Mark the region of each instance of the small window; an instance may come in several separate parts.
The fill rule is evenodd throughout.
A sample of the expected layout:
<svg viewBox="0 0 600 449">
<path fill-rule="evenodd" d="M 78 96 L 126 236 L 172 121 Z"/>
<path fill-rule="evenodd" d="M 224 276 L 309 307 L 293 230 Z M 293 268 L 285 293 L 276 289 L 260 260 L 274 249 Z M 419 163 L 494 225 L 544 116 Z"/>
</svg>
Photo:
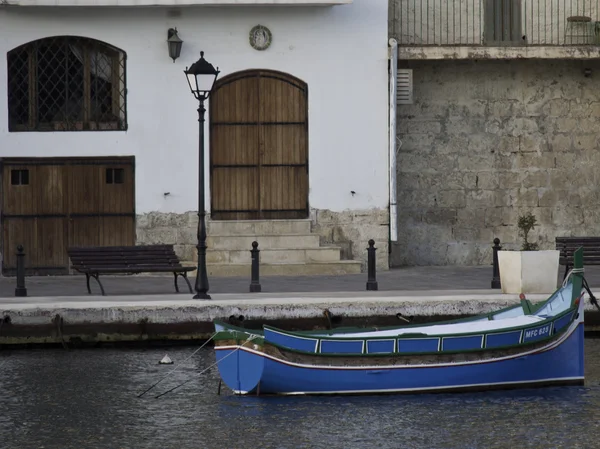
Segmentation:
<svg viewBox="0 0 600 449">
<path fill-rule="evenodd" d="M 123 184 L 124 182 L 124 169 L 120 168 L 107 168 L 106 171 L 106 183 L 109 184 Z"/>
<path fill-rule="evenodd" d="M 11 170 L 11 185 L 29 185 L 29 170 L 27 169 L 15 169 Z"/>
<path fill-rule="evenodd" d="M 526 43 L 525 38 L 522 34 L 522 0 L 486 0 L 485 9 L 484 37 L 486 45 L 518 45 Z"/>
</svg>

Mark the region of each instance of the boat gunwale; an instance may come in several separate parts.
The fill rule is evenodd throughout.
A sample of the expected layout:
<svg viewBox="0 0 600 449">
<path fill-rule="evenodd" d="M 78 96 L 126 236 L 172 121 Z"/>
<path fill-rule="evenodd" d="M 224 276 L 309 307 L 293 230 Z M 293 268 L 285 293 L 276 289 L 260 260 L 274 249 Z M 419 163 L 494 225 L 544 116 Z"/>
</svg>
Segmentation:
<svg viewBox="0 0 600 449">
<path fill-rule="evenodd" d="M 553 349 L 563 344 L 584 322 L 572 323 L 563 330 L 551 336 L 517 346 L 516 345 L 500 348 L 454 351 L 418 353 L 350 354 L 326 354 L 305 352 L 286 347 L 282 347 L 270 342 L 265 343 L 283 352 L 288 352 L 317 359 L 336 358 L 360 359 L 387 358 L 399 359 L 420 356 L 436 356 L 468 354 L 485 351 L 493 353 L 513 349 L 524 349 L 514 353 L 501 356 L 496 358 L 492 356 L 484 359 L 459 361 L 398 365 L 359 365 L 355 366 L 341 365 L 323 365 L 302 363 L 281 358 L 262 349 L 258 350 L 244 345 L 215 346 L 215 350 L 228 350 L 232 351 L 243 350 L 282 363 L 302 368 L 331 369 L 337 370 L 350 369 L 396 369 L 419 368 L 430 368 L 478 364 L 484 364 L 537 354 Z M 534 345 L 539 346 L 535 348 L 528 348 Z"/>
<path fill-rule="evenodd" d="M 438 334 L 434 335 L 426 334 L 402 334 L 385 336 L 371 337 L 356 337 L 352 338 L 346 335 L 341 340 L 341 337 L 335 337 L 330 335 L 326 336 L 314 336 L 308 337 L 297 332 L 292 332 L 265 325 L 264 327 L 274 332 L 312 340 L 342 341 L 346 340 L 351 341 L 367 340 L 371 341 L 395 339 L 413 339 L 432 338 L 463 337 L 474 336 L 512 332 L 519 330 L 525 330 L 542 326 L 549 322 L 553 322 L 561 318 L 578 309 L 578 305 L 574 305 L 559 314 L 549 317 L 544 318 L 538 322 L 517 326 L 488 330 L 447 334 Z M 405 327 L 398 327 L 397 329 L 405 329 Z M 575 319 L 575 313 L 572 318 Z M 268 339 L 266 335 L 263 338 Z M 396 329 L 392 328 L 390 330 Z"/>
<path fill-rule="evenodd" d="M 559 338 L 563 334 L 570 328 L 579 315 L 576 312 L 579 306 L 577 305 L 553 317 L 541 321 L 532 326 L 508 328 L 498 330 L 484 333 L 456 334 L 446 334 L 445 336 L 481 336 L 485 339 L 488 334 L 494 334 L 507 332 L 520 331 L 524 332 L 528 328 L 540 327 L 553 322 L 561 318 L 569 313 L 574 312 L 571 320 L 560 330 L 548 336 L 532 341 L 509 345 L 499 346 L 492 348 L 483 347 L 471 349 L 453 350 L 444 350 L 417 352 L 409 352 L 403 353 L 398 351 L 381 353 L 326 353 L 305 351 L 278 344 L 269 340 L 265 337 L 261 336 L 263 346 L 267 344 L 282 350 L 304 355 L 317 356 L 323 358 L 331 357 L 335 358 L 350 357 L 362 357 L 373 358 L 411 356 L 452 354 L 467 354 L 488 351 L 504 350 L 516 348 L 525 348 L 531 345 Z M 218 331 L 222 334 L 230 334 L 230 338 L 225 338 L 225 336 L 215 336 L 214 340 L 235 340 L 236 342 L 243 341 L 241 345 L 236 345 L 241 348 L 248 339 L 236 338 L 232 338 L 234 333 L 241 333 L 248 336 L 254 335 L 247 331 L 236 331 L 231 332 L 225 331 Z M 378 339 L 403 339 L 399 336 L 394 337 L 365 337 L 361 340 L 366 344 L 366 340 L 372 341 Z M 443 335 L 427 337 L 437 339 L 441 342 Z M 405 339 L 422 338 L 424 337 L 409 337 Z M 253 339 L 254 344 L 258 343 L 257 339 Z"/>
</svg>

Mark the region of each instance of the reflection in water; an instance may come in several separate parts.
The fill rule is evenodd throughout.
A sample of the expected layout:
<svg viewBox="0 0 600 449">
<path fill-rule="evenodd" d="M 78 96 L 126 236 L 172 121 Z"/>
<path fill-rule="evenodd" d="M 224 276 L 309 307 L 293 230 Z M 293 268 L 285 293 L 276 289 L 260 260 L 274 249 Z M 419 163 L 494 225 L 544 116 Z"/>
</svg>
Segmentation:
<svg viewBox="0 0 600 449">
<path fill-rule="evenodd" d="M 136 396 L 173 369 L 174 365 L 157 365 L 166 349 L 126 349 L 8 351 L 0 351 L 0 449 L 59 448 L 63 449 L 130 448 L 262 448 L 325 448 L 329 449 L 372 448 L 511 448 L 515 447 L 584 448 L 600 448 L 598 418 L 600 407 L 600 339 L 586 339 L 586 386 L 486 393 L 400 396 L 308 397 L 235 397 L 223 386 L 221 397 L 217 395 L 218 375 L 215 370 L 197 377 L 200 370 L 214 362 L 213 350 L 203 350 L 141 399 Z M 167 351 L 175 363 L 184 360 L 195 348 L 171 348 Z M 153 397 L 193 377 L 193 380 L 181 388 L 158 399 Z"/>
</svg>

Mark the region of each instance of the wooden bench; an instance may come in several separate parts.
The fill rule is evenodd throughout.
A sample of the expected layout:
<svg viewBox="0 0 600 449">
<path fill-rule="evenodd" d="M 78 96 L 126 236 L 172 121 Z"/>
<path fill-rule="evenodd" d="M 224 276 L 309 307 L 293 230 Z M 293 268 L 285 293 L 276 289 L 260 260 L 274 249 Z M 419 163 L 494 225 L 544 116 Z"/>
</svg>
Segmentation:
<svg viewBox="0 0 600 449">
<path fill-rule="evenodd" d="M 576 249 L 583 247 L 583 257 L 584 265 L 600 265 L 600 237 L 555 237 L 556 250 L 560 250 L 559 263 L 561 265 L 565 265 L 565 278 L 569 270 L 573 265 L 573 254 Z"/>
<path fill-rule="evenodd" d="M 179 292 L 178 281 L 179 276 L 184 277 L 191 294 L 193 291 L 187 276 L 188 272 L 197 269 L 193 267 L 184 267 L 175 253 L 172 245 L 145 245 L 141 246 L 88 247 L 70 247 L 67 251 L 71 261 L 72 269 L 85 274 L 88 291 L 91 295 L 90 278 L 94 278 L 100 287 L 103 296 L 106 296 L 105 290 L 99 280 L 99 274 L 128 274 L 170 272 L 174 273 L 174 283 L 176 292 Z"/>
</svg>

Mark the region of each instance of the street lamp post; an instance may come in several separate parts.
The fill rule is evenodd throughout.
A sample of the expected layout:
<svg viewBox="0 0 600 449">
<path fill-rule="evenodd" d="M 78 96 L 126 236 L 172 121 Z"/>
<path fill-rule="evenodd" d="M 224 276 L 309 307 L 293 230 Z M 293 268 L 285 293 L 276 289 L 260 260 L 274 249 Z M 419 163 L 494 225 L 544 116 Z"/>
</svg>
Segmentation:
<svg viewBox="0 0 600 449">
<path fill-rule="evenodd" d="M 199 171 L 198 206 L 198 219 L 199 217 L 197 236 L 198 265 L 195 285 L 196 295 L 192 298 L 197 299 L 212 299 L 208 293 L 209 287 L 206 264 L 206 251 L 207 247 L 206 243 L 205 202 L 205 175 L 204 152 L 204 134 L 205 112 L 204 102 L 208 99 L 219 73 L 218 69 L 204 59 L 204 52 L 200 52 L 201 58 L 184 71 L 186 76 L 192 93 L 199 102 L 198 114 L 199 128 Z"/>
</svg>

